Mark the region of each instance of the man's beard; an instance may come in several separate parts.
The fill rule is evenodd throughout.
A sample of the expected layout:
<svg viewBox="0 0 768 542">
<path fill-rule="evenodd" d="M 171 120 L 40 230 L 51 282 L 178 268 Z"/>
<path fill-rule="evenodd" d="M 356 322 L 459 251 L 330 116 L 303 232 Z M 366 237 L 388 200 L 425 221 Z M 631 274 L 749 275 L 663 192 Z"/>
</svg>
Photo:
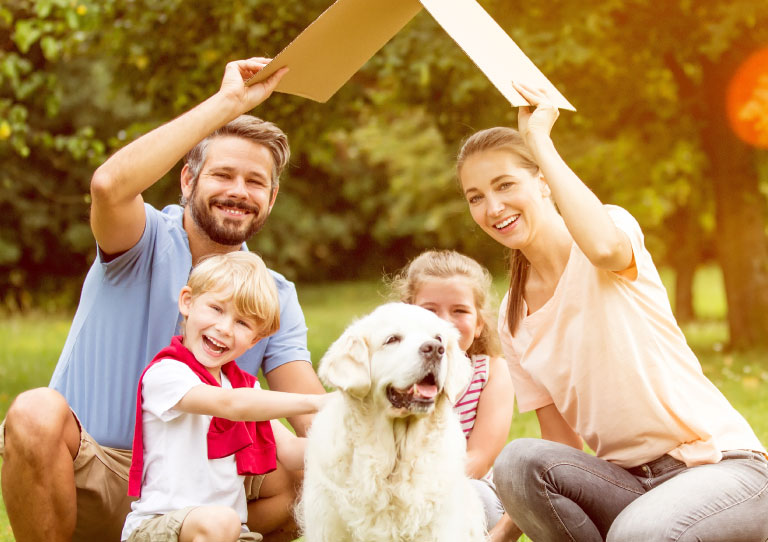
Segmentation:
<svg viewBox="0 0 768 542">
<path fill-rule="evenodd" d="M 214 198 L 207 202 L 197 196 L 196 185 L 192 192 L 189 204 L 191 216 L 195 224 L 215 243 L 228 246 L 240 245 L 260 230 L 266 222 L 267 215 L 260 216 L 260 208 L 256 205 L 250 205 L 240 201 L 222 198 Z M 243 210 L 252 213 L 253 219 L 249 225 L 243 226 L 241 222 L 225 218 L 219 223 L 210 208 L 215 205 L 219 205 Z"/>
</svg>

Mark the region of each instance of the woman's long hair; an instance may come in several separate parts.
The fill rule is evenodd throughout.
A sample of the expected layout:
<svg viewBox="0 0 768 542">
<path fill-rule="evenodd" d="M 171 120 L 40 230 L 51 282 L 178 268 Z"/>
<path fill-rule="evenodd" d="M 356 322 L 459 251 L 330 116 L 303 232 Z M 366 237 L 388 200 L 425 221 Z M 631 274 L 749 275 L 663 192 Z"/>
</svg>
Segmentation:
<svg viewBox="0 0 768 542">
<path fill-rule="evenodd" d="M 477 132 L 468 138 L 461 147 L 457 157 L 457 172 L 461 186 L 461 171 L 464 164 L 469 157 L 477 153 L 490 150 L 506 150 L 519 159 L 520 165 L 535 174 L 539 174 L 539 167 L 518 131 L 507 127 L 495 127 Z M 507 299 L 506 321 L 510 334 L 514 335 L 523 316 L 524 290 L 528 276 L 530 264 L 521 251 L 516 249 L 510 249 L 509 265 L 510 283 Z"/>
</svg>

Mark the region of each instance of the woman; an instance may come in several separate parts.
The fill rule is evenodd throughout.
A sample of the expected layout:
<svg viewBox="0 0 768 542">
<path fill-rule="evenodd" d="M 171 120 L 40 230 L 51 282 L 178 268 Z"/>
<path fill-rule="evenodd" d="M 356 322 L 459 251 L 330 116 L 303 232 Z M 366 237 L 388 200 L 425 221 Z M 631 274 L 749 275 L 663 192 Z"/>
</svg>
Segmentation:
<svg viewBox="0 0 768 542">
<path fill-rule="evenodd" d="M 520 411 L 536 410 L 543 439 L 517 439 L 505 447 L 494 467 L 496 485 L 508 515 L 493 531 L 494 540 L 511 539 L 516 524 L 535 541 L 765 541 L 768 537 L 768 467 L 765 450 L 745 420 L 705 376 L 674 319 L 662 284 L 635 219 L 620 207 L 604 206 L 560 158 L 549 136 L 558 112 L 543 92 L 515 84 L 517 90 L 535 109 L 520 107 L 518 131 L 496 127 L 473 135 L 459 152 L 458 175 L 474 221 L 488 234 L 511 251 L 511 284 L 500 311 L 499 329 L 505 357 L 509 363 Z M 582 438 L 595 453 L 595 457 L 582 451 Z"/>
</svg>

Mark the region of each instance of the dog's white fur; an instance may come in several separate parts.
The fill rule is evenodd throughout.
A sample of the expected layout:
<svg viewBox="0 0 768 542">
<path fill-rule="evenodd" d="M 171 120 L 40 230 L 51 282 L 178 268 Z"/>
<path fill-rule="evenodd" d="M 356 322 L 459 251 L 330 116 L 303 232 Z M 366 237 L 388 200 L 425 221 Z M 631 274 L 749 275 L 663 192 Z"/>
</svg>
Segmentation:
<svg viewBox="0 0 768 542">
<path fill-rule="evenodd" d="M 306 542 L 477 542 L 487 540 L 482 505 L 465 474 L 466 441 L 451 405 L 465 389 L 471 377 L 470 365 L 458 345 L 458 333 L 453 326 L 420 307 L 393 302 L 380 307 L 348 328 L 321 360 L 318 372 L 325 384 L 342 390 L 340 396 L 326 405 L 316 416 L 311 428 L 306 452 L 303 494 L 298 505 L 297 515 Z M 420 404 L 397 408 L 388 398 L 388 389 L 408 390 L 429 370 L 433 371 L 437 393 L 433 405 Z M 419 351 L 425 343 L 432 343 L 438 337 L 446 351 L 430 364 Z"/>
</svg>

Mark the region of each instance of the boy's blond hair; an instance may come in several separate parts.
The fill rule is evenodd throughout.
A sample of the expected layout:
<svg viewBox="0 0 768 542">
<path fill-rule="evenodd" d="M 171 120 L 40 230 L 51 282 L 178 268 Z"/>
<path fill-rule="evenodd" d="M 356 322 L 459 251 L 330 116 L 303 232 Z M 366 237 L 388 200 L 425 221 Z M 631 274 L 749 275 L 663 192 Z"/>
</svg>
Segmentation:
<svg viewBox="0 0 768 542">
<path fill-rule="evenodd" d="M 243 318 L 253 321 L 261 334 L 265 337 L 274 334 L 280 327 L 280 308 L 276 284 L 262 259 L 254 253 L 245 251 L 234 251 L 228 253 L 210 256 L 200 261 L 191 271 L 187 284 L 191 290 L 191 296 L 194 298 L 206 292 L 229 292 L 237 310 Z"/>
</svg>

